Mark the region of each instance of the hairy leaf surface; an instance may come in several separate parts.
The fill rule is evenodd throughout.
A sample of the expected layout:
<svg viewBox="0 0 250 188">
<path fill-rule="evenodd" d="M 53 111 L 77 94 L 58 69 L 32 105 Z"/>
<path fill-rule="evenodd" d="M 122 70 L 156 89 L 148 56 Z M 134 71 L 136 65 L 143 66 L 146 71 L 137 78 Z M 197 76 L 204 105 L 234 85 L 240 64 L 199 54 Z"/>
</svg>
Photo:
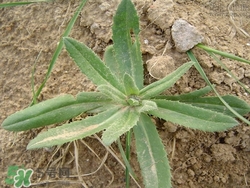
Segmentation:
<svg viewBox="0 0 250 188">
<path fill-rule="evenodd" d="M 135 83 L 133 79 L 129 74 L 125 74 L 123 80 L 124 85 L 126 94 L 128 96 L 133 95 L 137 95 L 139 94 L 139 90 Z"/>
<path fill-rule="evenodd" d="M 101 85 L 96 88 L 104 94 L 111 99 L 116 102 L 119 102 L 121 104 L 126 104 L 126 96 L 121 92 L 115 88 L 109 85 Z"/>
<path fill-rule="evenodd" d="M 212 90 L 209 86 L 208 86 L 199 90 L 188 93 L 175 96 L 160 95 L 160 96 L 155 97 L 155 99 L 164 99 L 173 101 L 177 101 L 186 103 L 191 104 L 194 106 L 196 106 L 214 111 L 216 111 L 224 114 L 229 115 L 232 117 L 235 117 L 235 113 L 234 115 L 221 101 L 218 97 L 202 97 Z M 250 110 L 250 105 L 244 101 L 234 96 L 228 95 L 222 97 L 231 107 L 232 108 L 241 115 L 243 115 L 247 114 Z"/>
<path fill-rule="evenodd" d="M 142 100 L 141 103 L 141 105 L 136 107 L 136 109 L 139 113 L 146 112 L 152 110 L 156 110 L 158 108 L 155 102 L 154 102 L 150 100 Z"/>
<path fill-rule="evenodd" d="M 71 38 L 66 37 L 65 39 L 64 37 L 64 43 L 68 52 L 80 69 L 91 81 L 97 85 L 109 85 L 109 84 L 113 86 L 122 92 L 124 92 L 124 89 L 117 79 L 112 73 L 110 70 L 94 52 L 85 45 Z"/>
<path fill-rule="evenodd" d="M 115 59 L 120 63 L 115 65 L 116 74 L 120 81 L 123 82 L 123 77 L 125 73 L 129 74 L 134 80 L 138 88 L 142 90 L 143 84 L 143 65 L 142 58 L 140 50 L 139 33 L 139 20 L 134 6 L 131 1 L 127 0 L 123 0 L 119 5 L 114 18 L 114 23 L 112 28 L 113 30 L 113 40 L 114 44 L 113 47 L 115 55 Z"/>
<path fill-rule="evenodd" d="M 107 47 L 104 54 L 104 61 L 106 65 L 111 71 L 119 80 L 120 81 L 121 76 L 118 74 L 121 73 L 120 66 L 119 62 L 116 60 L 115 53 L 113 45 L 111 45 Z"/>
<path fill-rule="evenodd" d="M 176 70 L 168 75 L 162 79 L 155 82 L 147 86 L 140 91 L 140 94 L 139 94 L 142 99 L 149 99 L 158 95 L 167 89 L 174 85 L 175 82 L 184 74 L 185 74 L 194 63 L 193 62 L 189 62 L 184 64 Z"/>
<path fill-rule="evenodd" d="M 43 132 L 39 134 L 36 138 L 31 141 L 27 147 L 27 149 L 32 149 L 46 147 L 50 147 L 55 145 L 59 145 L 78 139 L 86 137 L 101 131 L 102 130 L 114 124 L 120 115 L 121 111 L 119 106 L 115 108 L 111 108 L 111 109 L 94 116 L 89 117 L 80 121 L 76 121 L 72 123 L 62 125 L 62 126 L 50 129 L 46 132 Z"/>
<path fill-rule="evenodd" d="M 198 90 L 192 91 L 193 92 L 178 95 L 174 96 L 176 95 L 171 96 L 165 95 L 160 95 L 153 98 L 158 99 L 174 100 L 183 101 L 187 99 L 199 98 L 200 97 L 204 96 L 212 90 L 209 85 L 205 87 Z"/>
<path fill-rule="evenodd" d="M 120 136 L 128 131 L 134 126 L 135 126 L 137 122 L 139 119 L 139 114 L 134 108 L 130 107 L 126 107 L 121 110 L 120 111 L 119 116 L 117 116 L 117 118 L 103 133 L 102 139 L 105 144 L 108 145 L 117 140 Z"/>
<path fill-rule="evenodd" d="M 190 104 L 194 106 L 195 106 L 207 109 L 218 112 L 228 115 L 232 117 L 236 117 L 220 100 L 218 97 L 198 97 L 188 98 L 184 98 L 181 96 L 166 96 L 165 99 L 174 101 L 178 101 Z M 222 97 L 231 107 L 232 108 L 241 115 L 244 115 L 250 112 L 250 105 L 244 101 L 234 96 L 228 95 Z"/>
<path fill-rule="evenodd" d="M 218 131 L 224 131 L 237 125 L 238 123 L 235 119 L 229 116 L 220 113 L 205 109 L 193 106 L 189 104 L 182 103 L 175 101 L 171 101 L 156 99 L 152 101 L 155 101 L 159 109 L 155 110 L 149 111 L 149 114 L 156 116 L 165 120 L 168 121 L 182 125 L 190 128 L 197 129 L 204 131 L 211 131 L 209 132 Z"/>
<path fill-rule="evenodd" d="M 137 156 L 143 176 L 144 182 L 146 188 L 158 188 L 162 187 L 171 188 L 171 177 L 170 168 L 166 152 L 163 144 L 162 143 L 155 126 L 151 120 L 146 114 L 142 114 L 136 126 L 134 126 L 133 131 L 135 136 Z"/>
<path fill-rule="evenodd" d="M 6 118 L 2 124 L 3 128 L 7 130 L 14 131 L 22 131 L 43 126 L 61 122 L 67 120 L 87 111 L 92 110 L 99 107 L 104 106 L 110 102 L 110 99 L 100 93 L 79 93 L 76 99 L 71 95 L 62 95 L 45 101 L 34 105 L 23 110 L 17 112 L 13 114 Z"/>
</svg>

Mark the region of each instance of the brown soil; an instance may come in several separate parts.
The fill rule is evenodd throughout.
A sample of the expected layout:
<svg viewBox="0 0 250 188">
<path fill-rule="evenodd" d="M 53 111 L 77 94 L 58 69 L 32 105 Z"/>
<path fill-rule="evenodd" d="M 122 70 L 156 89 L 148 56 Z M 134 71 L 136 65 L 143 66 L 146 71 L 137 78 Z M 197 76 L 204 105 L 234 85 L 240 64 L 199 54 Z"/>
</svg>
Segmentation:
<svg viewBox="0 0 250 188">
<path fill-rule="evenodd" d="M 0 29 L 1 33 L 0 52 L 0 84 L 1 88 L 0 113 L 0 124 L 9 115 L 28 106 L 32 98 L 31 85 L 31 74 L 33 66 L 36 61 L 35 85 L 36 89 L 42 81 L 57 44 L 66 26 L 79 4 L 79 1 L 67 1 L 57 0 L 52 3 L 42 3 L 19 7 L 0 9 Z M 241 188 L 250 186 L 250 127 L 243 123 L 227 132 L 209 133 L 187 129 L 181 126 L 171 124 L 156 119 L 158 130 L 168 153 L 172 169 L 172 183 L 174 188 L 193 188 L 210 187 Z M 174 20 L 181 18 L 186 20 L 193 25 L 201 32 L 205 39 L 204 43 L 214 48 L 235 54 L 250 60 L 250 40 L 230 22 L 227 7 L 231 1 L 197 0 L 190 1 L 174 0 L 173 6 L 169 0 L 134 0 L 140 17 L 142 50 L 145 62 L 153 57 L 168 55 L 174 59 L 176 68 L 188 60 L 187 55 L 176 52 L 170 36 L 170 28 Z M 47 128 L 18 133 L 7 132 L 1 128 L 0 133 L 0 172 L 0 187 L 9 187 L 4 183 L 7 173 L 7 167 L 13 165 L 23 166 L 44 172 L 55 168 L 56 172 L 64 167 L 69 169 L 71 176 L 59 178 L 57 173 L 55 179 L 47 174 L 39 180 L 38 176 L 42 174 L 36 171 L 32 177 L 32 187 L 84 187 L 74 175 L 77 176 L 74 154 L 74 143 L 64 145 L 56 152 L 56 148 L 27 151 L 26 147 L 29 141 L 41 131 L 45 131 Z M 86 44 L 102 57 L 104 51 L 107 45 L 111 44 L 111 33 L 112 17 L 116 9 L 118 0 L 89 0 L 77 21 L 71 34 L 72 37 Z M 90 174 L 82 177 L 82 181 L 89 187 L 125 187 L 124 170 L 114 157 L 109 154 L 104 165 L 97 172 L 92 174 L 101 164 L 107 151 L 95 137 L 84 139 L 85 143 L 78 141 L 77 145 L 79 156 L 80 174 Z M 45 100 L 64 93 L 76 95 L 80 91 L 93 91 L 95 87 L 79 70 L 72 60 L 68 56 L 64 50 L 56 63 L 51 76 L 42 92 L 39 100 Z M 235 95 L 250 103 L 249 95 L 231 78 L 205 53 L 198 49 L 193 50 L 209 78 L 216 86 L 221 95 L 228 94 Z M 168 91 L 172 94 L 187 92 L 204 87 L 205 83 L 193 68 Z M 250 33 L 250 4 L 248 0 L 236 1 L 232 9 L 235 14 L 234 24 L 245 31 Z M 242 63 L 222 58 L 222 60 L 239 78 L 246 86 L 250 87 L 250 66 Z M 133 148 L 132 153 L 132 161 L 136 174 L 139 174 L 139 169 L 136 159 L 136 155 Z M 149 83 L 156 80 L 148 74 L 145 82 Z M 88 148 L 87 143 L 96 153 L 100 159 Z M 112 144 L 114 150 L 118 152 L 116 144 Z M 132 180 L 131 187 L 138 187 Z M 138 181 L 142 188 L 143 184 L 139 177 Z M 250 118 L 249 114 L 245 117 Z"/>
</svg>

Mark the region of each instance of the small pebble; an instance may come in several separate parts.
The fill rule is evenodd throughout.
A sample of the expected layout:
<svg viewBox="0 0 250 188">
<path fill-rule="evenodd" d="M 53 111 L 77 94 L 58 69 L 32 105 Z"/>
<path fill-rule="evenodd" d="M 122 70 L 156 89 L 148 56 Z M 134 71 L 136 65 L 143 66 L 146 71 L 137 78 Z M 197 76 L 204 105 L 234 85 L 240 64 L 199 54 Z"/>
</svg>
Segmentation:
<svg viewBox="0 0 250 188">
<path fill-rule="evenodd" d="M 194 26 L 193 26 L 186 21 L 182 19 L 179 19 L 174 22 L 174 23 L 171 30 L 172 34 L 172 37 L 175 43 L 176 50 L 180 52 L 185 52 L 193 48 L 197 44 L 202 42 L 204 38 L 203 37 Z"/>
</svg>

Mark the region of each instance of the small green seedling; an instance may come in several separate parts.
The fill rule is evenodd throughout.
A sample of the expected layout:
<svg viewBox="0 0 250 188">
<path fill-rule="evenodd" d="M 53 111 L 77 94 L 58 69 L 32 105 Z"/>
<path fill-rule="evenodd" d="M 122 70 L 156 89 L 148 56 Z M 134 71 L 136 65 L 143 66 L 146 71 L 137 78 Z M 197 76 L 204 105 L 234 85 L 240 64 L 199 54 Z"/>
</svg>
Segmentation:
<svg viewBox="0 0 250 188">
<path fill-rule="evenodd" d="M 204 97 L 211 89 L 208 87 L 190 93 L 177 96 L 169 96 L 161 95 L 162 92 L 169 88 L 195 64 L 191 61 L 184 64 L 164 78 L 144 87 L 143 64 L 139 40 L 139 20 L 134 6 L 130 0 L 122 0 L 114 17 L 113 32 L 113 45 L 108 47 L 104 55 L 104 62 L 90 49 L 85 45 L 71 38 L 66 37 L 63 39 L 65 47 L 69 54 L 76 63 L 80 69 L 97 87 L 98 92 L 81 92 L 75 98 L 71 95 L 62 95 L 34 105 L 11 115 L 4 121 L 2 125 L 4 129 L 11 131 L 23 131 L 64 121 L 77 116 L 83 113 L 90 113 L 93 115 L 81 120 L 66 124 L 41 133 L 28 144 L 27 149 L 33 149 L 45 147 L 49 147 L 62 144 L 89 136 L 103 130 L 102 139 L 105 144 L 109 145 L 116 141 L 122 134 L 133 132 L 135 140 L 137 155 L 146 188 L 167 188 L 171 187 L 171 176 L 169 163 L 167 154 L 152 120 L 152 116 L 156 117 L 191 128 L 209 132 L 224 131 L 237 125 L 238 123 L 234 118 L 234 114 L 226 108 L 218 97 Z M 222 98 L 233 110 L 242 115 L 246 114 L 250 111 L 250 107 L 248 104 L 234 96 L 223 96 Z"/>
</svg>

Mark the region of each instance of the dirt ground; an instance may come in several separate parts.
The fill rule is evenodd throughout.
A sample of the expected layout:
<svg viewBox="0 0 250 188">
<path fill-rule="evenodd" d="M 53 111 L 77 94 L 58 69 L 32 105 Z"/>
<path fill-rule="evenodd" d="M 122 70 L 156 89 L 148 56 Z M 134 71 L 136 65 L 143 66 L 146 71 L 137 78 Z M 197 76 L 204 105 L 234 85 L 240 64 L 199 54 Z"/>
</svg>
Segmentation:
<svg viewBox="0 0 250 188">
<path fill-rule="evenodd" d="M 65 28 L 79 4 L 77 0 L 66 1 L 56 0 L 52 3 L 42 3 L 19 7 L 0 9 L 0 16 L 0 108 L 0 124 L 9 115 L 28 106 L 32 100 L 31 81 L 31 74 L 34 63 L 37 61 L 35 76 L 35 83 L 36 89 L 44 78 L 48 66 L 58 42 Z M 230 21 L 227 8 L 231 0 L 195 0 L 191 1 L 179 0 L 134 0 L 140 18 L 141 30 L 141 46 L 145 62 L 151 58 L 163 55 L 168 55 L 174 58 L 176 68 L 188 60 L 187 54 L 176 52 L 170 33 L 170 29 L 174 21 L 179 18 L 185 19 L 199 30 L 204 38 L 204 43 L 214 48 L 238 55 L 250 61 L 250 38 L 246 36 L 250 31 L 250 4 L 248 0 L 235 1 L 231 9 L 235 17 Z M 172 184 L 174 188 L 243 188 L 250 187 L 250 127 L 243 123 L 239 123 L 239 126 L 225 132 L 215 133 L 209 133 L 188 129 L 156 119 L 157 127 L 168 154 L 172 169 Z M 33 169 L 32 182 L 32 187 L 83 187 L 87 185 L 90 188 L 107 187 L 116 188 L 125 187 L 125 175 L 123 167 L 118 162 L 104 147 L 95 137 L 90 137 L 74 143 L 64 145 L 58 149 L 52 148 L 27 151 L 26 147 L 29 141 L 40 132 L 49 128 L 42 128 L 16 134 L 0 128 L 0 183 L 1 187 L 12 187 L 5 184 L 8 166 L 15 165 Z M 78 18 L 70 36 L 86 44 L 102 57 L 105 49 L 111 42 L 111 32 L 112 18 L 115 12 L 119 0 L 89 0 Z M 60 55 L 53 70 L 52 74 L 41 94 L 39 101 L 46 100 L 64 93 L 76 95 L 80 91 L 94 91 L 95 87 L 80 71 L 64 50 Z M 229 94 L 237 96 L 250 103 L 250 97 L 241 87 L 204 52 L 198 49 L 193 50 L 209 78 L 213 82 L 221 95 Z M 192 91 L 204 87 L 205 83 L 194 68 L 193 68 L 168 91 L 169 95 Z M 221 58 L 233 73 L 249 88 L 250 84 L 250 66 L 242 63 Z M 140 174 L 135 152 L 133 147 L 131 162 L 136 174 Z M 78 179 L 74 151 L 78 147 L 79 173 L 84 176 Z M 131 187 L 144 187 L 139 175 L 138 184 L 131 180 Z M 156 80 L 148 73 L 145 77 L 146 84 Z M 119 158 L 120 156 L 116 144 L 111 145 Z M 70 173 L 59 174 L 64 169 Z M 250 113 L 245 117 L 250 119 Z"/>
</svg>

